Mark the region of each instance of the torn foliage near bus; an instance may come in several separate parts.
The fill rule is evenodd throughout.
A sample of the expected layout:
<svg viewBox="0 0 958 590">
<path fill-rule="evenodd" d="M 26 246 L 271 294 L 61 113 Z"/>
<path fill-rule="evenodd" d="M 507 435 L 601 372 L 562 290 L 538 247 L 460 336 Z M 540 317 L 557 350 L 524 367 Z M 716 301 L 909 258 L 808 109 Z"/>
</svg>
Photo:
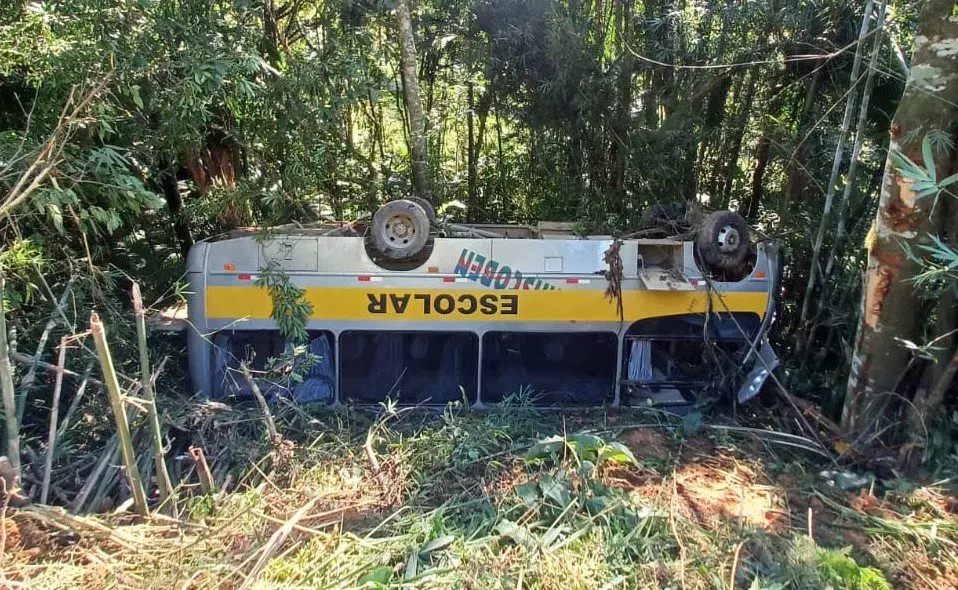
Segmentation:
<svg viewBox="0 0 958 590">
<path fill-rule="evenodd" d="M 257 274 L 268 265 L 278 266 L 305 295 L 312 308 L 306 327 L 310 338 L 292 364 L 297 379 L 262 379 L 264 392 L 310 402 L 374 404 L 390 397 L 404 404 L 443 404 L 456 400 L 478 407 L 517 396 L 548 406 L 583 405 L 689 404 L 700 395 L 734 391 L 741 402 L 755 395 L 778 362 L 766 338 L 773 311 L 778 256 L 773 242 L 751 243 L 733 223 L 711 228 L 716 251 L 702 255 L 709 242 L 635 239 L 614 241 L 606 236 L 579 238 L 555 223 L 539 226 L 440 226 L 405 218 L 363 228 L 366 238 L 338 228 L 275 231 L 264 238 L 250 234 L 200 241 L 189 255 L 189 341 L 192 381 L 202 395 L 217 397 L 249 393 L 237 367 L 244 361 L 265 375 L 269 361 L 291 352 L 271 318 L 272 302 L 266 290 L 256 285 Z M 426 231 L 429 237 L 418 251 L 383 254 L 378 244 L 417 232 Z M 620 265 L 616 297 L 606 296 L 610 279 L 606 257 L 615 242 Z M 725 257 L 742 270 L 714 268 Z M 736 259 L 731 248 L 746 249 Z"/>
</svg>

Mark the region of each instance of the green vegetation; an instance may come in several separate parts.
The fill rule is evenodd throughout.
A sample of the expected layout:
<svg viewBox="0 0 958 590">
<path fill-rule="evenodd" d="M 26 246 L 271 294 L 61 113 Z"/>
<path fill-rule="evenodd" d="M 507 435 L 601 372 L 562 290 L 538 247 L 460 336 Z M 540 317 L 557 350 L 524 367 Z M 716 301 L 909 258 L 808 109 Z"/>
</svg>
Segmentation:
<svg viewBox="0 0 958 590">
<path fill-rule="evenodd" d="M 42 559 L 24 564 L 22 549 L 8 550 L 7 579 L 26 581 L 34 588 L 101 587 L 195 587 L 474 588 L 726 587 L 732 575 L 741 588 L 880 588 L 945 584 L 955 576 L 958 527 L 946 521 L 940 508 L 950 500 L 933 486 L 898 492 L 878 481 L 874 490 L 886 497 L 879 501 L 865 489 L 828 489 L 813 459 L 732 431 L 708 429 L 688 439 L 678 435 L 678 423 L 665 416 L 631 411 L 558 415 L 513 405 L 477 415 L 451 406 L 439 415 L 409 410 L 384 414 L 278 411 L 279 429 L 296 443 L 283 461 L 261 436 L 240 443 L 236 437 L 263 430 L 225 424 L 260 424 L 256 411 L 198 405 L 176 418 L 183 422 L 214 416 L 201 431 L 211 457 L 224 450 L 219 478 L 233 477 L 243 491 L 205 495 L 187 485 L 189 523 L 176 527 L 160 517 L 146 524 L 129 524 L 129 516 L 71 517 L 72 539 L 48 541 Z M 48 507 L 23 508 L 14 518 L 24 539 L 65 521 Z M 368 461 L 367 440 L 379 467 Z M 815 540 L 808 539 L 810 509 Z"/>
<path fill-rule="evenodd" d="M 0 4 L 0 368 L 3 407 L 0 472 L 0 587 L 46 587 L 815 588 L 957 587 L 958 365 L 958 7 L 947 0 L 232 0 L 12 0 Z M 314 367 L 304 324 L 315 306 L 278 268 L 266 267 L 255 279 L 273 300 L 272 318 L 290 346 L 243 376 L 257 400 L 197 400 L 187 379 L 183 342 L 147 334 L 147 323 L 185 300 L 186 253 L 195 241 L 241 228 L 301 224 L 368 219 L 384 202 L 413 195 L 429 199 L 448 223 L 570 221 L 579 230 L 624 237 L 661 212 L 737 210 L 759 236 L 783 244 L 782 281 L 772 338 L 784 361 L 775 385 L 746 407 L 700 405 L 683 418 L 652 412 L 541 413 L 524 404 L 528 390 L 481 414 L 453 404 L 435 413 L 397 408 L 387 401 L 377 413 L 266 401 L 261 376 L 292 384 Z"/>
</svg>

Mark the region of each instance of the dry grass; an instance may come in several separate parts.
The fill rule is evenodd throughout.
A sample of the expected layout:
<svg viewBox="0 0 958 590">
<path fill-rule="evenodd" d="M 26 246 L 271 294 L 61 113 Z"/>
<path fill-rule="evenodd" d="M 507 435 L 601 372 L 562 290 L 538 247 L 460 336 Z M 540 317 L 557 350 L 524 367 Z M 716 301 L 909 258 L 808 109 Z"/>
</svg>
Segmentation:
<svg viewBox="0 0 958 590">
<path fill-rule="evenodd" d="M 559 415 L 510 410 L 485 414 L 409 415 L 382 420 L 356 413 L 318 415 L 316 423 L 279 414 L 285 437 L 294 443 L 288 458 L 230 467 L 218 445 L 237 444 L 235 432 L 207 439 L 207 450 L 220 480 L 234 473 L 228 494 L 201 495 L 195 481 L 180 489 L 183 512 L 175 519 L 158 516 L 140 523 L 127 513 L 72 516 L 57 508 L 38 506 L 6 511 L 0 586 L 15 588 L 358 588 L 559 588 L 726 587 L 733 573 L 738 587 L 771 588 L 778 584 L 799 588 L 955 587 L 958 577 L 955 549 L 958 538 L 954 496 L 939 486 L 872 495 L 866 490 L 844 491 L 823 487 L 814 459 L 724 435 L 680 438 L 665 421 L 660 427 L 626 428 L 637 416 Z M 588 473 L 569 454 L 537 466 L 526 465 L 523 456 L 532 444 L 551 435 L 589 430 L 606 441 L 622 441 L 634 452 L 637 462 L 607 463 Z M 544 481 L 564 482 L 559 492 L 530 498 L 528 492 Z M 371 445 L 380 467 L 374 473 L 363 447 L 375 423 Z M 807 540 L 808 507 L 814 512 L 815 544 Z M 268 445 L 252 442 L 246 447 L 268 452 Z"/>
</svg>

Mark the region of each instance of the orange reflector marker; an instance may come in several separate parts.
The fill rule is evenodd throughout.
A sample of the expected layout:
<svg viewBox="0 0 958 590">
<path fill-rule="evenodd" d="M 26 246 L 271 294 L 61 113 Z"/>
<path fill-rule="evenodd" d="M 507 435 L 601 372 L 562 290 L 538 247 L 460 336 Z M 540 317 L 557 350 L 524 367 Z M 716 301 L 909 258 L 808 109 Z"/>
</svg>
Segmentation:
<svg viewBox="0 0 958 590">
<path fill-rule="evenodd" d="M 766 273 L 762 272 L 759 272 L 755 273 L 755 278 L 762 279 L 763 279 L 766 277 Z"/>
<path fill-rule="evenodd" d="M 435 266 L 431 266 L 427 268 L 427 273 L 432 274 L 436 274 L 439 272 L 439 268 Z"/>
<path fill-rule="evenodd" d="M 224 268 L 225 271 L 234 271 L 236 268 L 234 264 L 225 264 L 223 268 Z"/>
</svg>

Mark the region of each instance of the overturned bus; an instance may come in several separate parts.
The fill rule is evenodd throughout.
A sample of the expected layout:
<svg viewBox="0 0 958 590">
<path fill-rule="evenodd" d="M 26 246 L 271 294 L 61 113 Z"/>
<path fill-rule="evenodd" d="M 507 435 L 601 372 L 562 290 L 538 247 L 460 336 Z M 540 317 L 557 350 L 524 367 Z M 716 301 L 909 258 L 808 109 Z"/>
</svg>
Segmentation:
<svg viewBox="0 0 958 590">
<path fill-rule="evenodd" d="M 735 213 L 719 212 L 708 216 L 690 239 L 614 239 L 608 236 L 576 237 L 567 224 L 465 226 L 439 222 L 426 202 L 412 199 L 389 202 L 366 224 L 240 232 L 196 243 L 188 255 L 188 343 L 193 385 L 203 396 L 218 397 L 250 393 L 239 369 L 241 362 L 260 372 L 263 390 L 309 402 L 372 404 L 391 398 L 403 404 L 440 405 L 459 400 L 476 408 L 517 397 L 547 406 L 690 405 L 701 395 L 733 391 L 741 402 L 755 395 L 778 362 L 768 342 L 778 267 L 775 242 L 752 242 L 744 222 Z M 266 364 L 290 350 L 273 319 L 274 301 L 257 280 L 266 269 L 280 270 L 303 293 L 311 308 L 307 323 L 309 362 L 298 379 L 281 382 L 267 377 Z"/>
</svg>

